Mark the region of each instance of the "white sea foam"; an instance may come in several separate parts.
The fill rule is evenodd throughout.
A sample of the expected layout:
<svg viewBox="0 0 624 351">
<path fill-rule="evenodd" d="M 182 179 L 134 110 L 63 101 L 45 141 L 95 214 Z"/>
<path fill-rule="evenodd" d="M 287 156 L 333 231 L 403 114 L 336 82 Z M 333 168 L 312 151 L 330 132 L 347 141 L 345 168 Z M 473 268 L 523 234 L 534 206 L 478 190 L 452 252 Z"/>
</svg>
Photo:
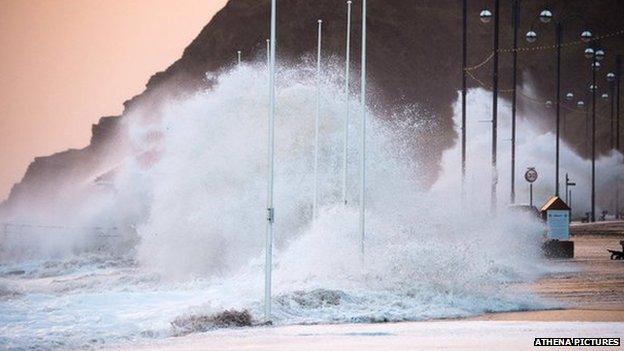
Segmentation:
<svg viewBox="0 0 624 351">
<path fill-rule="evenodd" d="M 411 320 L 473 315 L 489 311 L 503 311 L 544 307 L 544 302 L 532 296 L 508 289 L 509 284 L 536 279 L 550 268 L 538 257 L 543 225 L 529 214 L 508 211 L 504 165 L 501 169 L 498 216 L 491 216 L 489 201 L 488 128 L 477 121 L 487 113 L 489 97 L 483 90 L 470 91 L 469 173 L 467 198 L 460 200 L 458 146 L 445 152 L 440 177 L 431 188 L 421 180 L 429 167 L 415 155 L 428 150 L 418 137 L 435 126 L 419 121 L 420 111 L 414 106 L 400 107 L 392 116 L 380 116 L 368 110 L 368 198 L 365 254 L 360 254 L 360 235 L 357 230 L 359 105 L 355 95 L 349 100 L 353 117 L 350 125 L 348 207 L 341 204 L 342 129 L 345 106 L 339 72 L 330 71 L 323 81 L 320 150 L 320 211 L 317 219 L 311 218 L 315 80 L 311 68 L 282 68 L 277 91 L 274 302 L 275 321 L 282 324 L 360 321 Z M 156 118 L 141 111 L 126 117 L 126 129 L 132 140 L 132 151 L 116 170 L 115 191 L 73 199 L 93 221 L 94 217 L 119 228 L 133 228 L 110 245 L 78 245 L 90 234 L 83 232 L 55 243 L 73 248 L 33 260 L 33 252 L 28 250 L 30 262 L 10 254 L 12 262 L 3 263 L 0 302 L 0 345 L 12 347 L 82 347 L 146 336 L 169 336 L 171 321 L 182 315 L 216 313 L 228 309 L 249 309 L 253 317 L 261 319 L 262 303 L 267 151 L 267 79 L 265 66 L 243 65 L 220 76 L 215 88 L 169 104 Z M 541 158 L 551 139 L 526 123 L 520 135 L 519 168 L 531 163 L 548 175 L 549 163 Z M 549 189 L 541 179 L 536 188 L 536 198 L 543 200 Z M 19 240 L 10 241 L 12 253 L 22 252 Z M 622 155 L 613 156 L 603 163 L 614 164 Z M 579 170 L 587 163 L 576 158 Z M 577 157 L 564 148 L 570 160 Z"/>
</svg>

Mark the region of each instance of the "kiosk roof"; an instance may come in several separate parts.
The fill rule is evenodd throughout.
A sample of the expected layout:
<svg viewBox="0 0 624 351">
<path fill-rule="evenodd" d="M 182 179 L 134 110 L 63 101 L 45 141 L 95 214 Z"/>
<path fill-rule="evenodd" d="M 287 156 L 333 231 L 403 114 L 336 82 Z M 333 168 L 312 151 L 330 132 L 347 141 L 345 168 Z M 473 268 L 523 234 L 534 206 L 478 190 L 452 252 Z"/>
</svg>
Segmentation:
<svg viewBox="0 0 624 351">
<path fill-rule="evenodd" d="M 550 210 L 571 210 L 569 206 L 560 198 L 557 196 L 553 196 L 541 207 L 540 211 L 542 212 Z"/>
</svg>

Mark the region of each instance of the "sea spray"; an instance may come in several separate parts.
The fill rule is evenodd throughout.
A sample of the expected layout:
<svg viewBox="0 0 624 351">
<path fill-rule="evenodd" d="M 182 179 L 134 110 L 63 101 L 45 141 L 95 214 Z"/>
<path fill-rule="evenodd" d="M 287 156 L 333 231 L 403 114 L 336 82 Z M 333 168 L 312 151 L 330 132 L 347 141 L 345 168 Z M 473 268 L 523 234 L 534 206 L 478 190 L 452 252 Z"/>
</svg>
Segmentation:
<svg viewBox="0 0 624 351">
<path fill-rule="evenodd" d="M 274 292 L 275 323 L 305 323 L 412 320 L 473 315 L 489 311 L 503 311 L 544 307 L 543 301 L 508 286 L 538 278 L 549 269 L 538 253 L 544 226 L 533 217 L 506 209 L 504 150 L 500 156 L 499 212 L 494 217 L 489 209 L 488 125 L 477 122 L 488 107 L 489 94 L 481 89 L 470 90 L 469 169 L 469 190 L 463 200 L 459 195 L 459 146 L 446 150 L 437 182 L 427 187 L 427 172 L 439 166 L 420 161 L 430 146 L 420 141 L 434 127 L 416 106 L 393 106 L 391 115 L 369 110 L 367 237 L 364 256 L 360 255 L 357 222 L 358 123 L 350 123 L 348 207 L 341 203 L 342 129 L 344 105 L 339 69 L 331 69 L 323 79 L 320 144 L 319 217 L 311 220 L 314 113 L 314 75 L 309 67 L 282 67 L 278 81 L 276 140 L 276 210 Z M 82 242 L 99 243 L 114 239 L 82 232 L 68 238 L 30 241 L 28 245 L 45 247 L 54 241 L 54 260 L 45 249 L 37 251 L 42 257 L 18 257 L 17 262 L 3 264 L 0 274 L 3 290 L 19 292 L 0 302 L 4 328 L 0 330 L 0 345 L 10 337 L 12 347 L 84 347 L 95 344 L 170 334 L 170 322 L 188 316 L 213 316 L 227 310 L 249 311 L 252 319 L 262 315 L 263 260 L 266 180 L 267 79 L 265 66 L 244 64 L 219 76 L 213 88 L 170 103 L 154 117 L 139 113 L 127 115 L 124 124 L 132 142 L 124 161 L 115 163 L 111 185 L 95 196 L 87 188 L 69 202 L 87 214 L 84 223 L 124 228 L 124 251 L 115 246 L 74 245 Z M 549 193 L 547 151 L 552 139 L 527 123 L 522 124 L 519 169 L 526 163 L 539 168 L 541 177 L 535 188 L 540 198 Z M 356 95 L 349 102 L 354 115 L 360 112 Z M 570 157 L 581 172 L 588 162 Z M 614 155 L 604 164 L 614 164 L 621 155 Z M 51 205 L 48 216 L 57 214 Z"/>
<path fill-rule="evenodd" d="M 360 256 L 357 229 L 357 209 L 340 204 L 341 129 L 344 107 L 340 92 L 342 88 L 331 75 L 324 78 L 322 97 L 319 182 L 320 208 L 318 217 L 313 221 L 311 211 L 313 195 L 314 78 L 310 69 L 283 68 L 279 79 L 276 134 L 276 239 L 274 289 L 278 303 L 274 312 L 279 322 L 397 320 L 468 315 L 487 311 L 531 308 L 531 300 L 526 296 L 507 294 L 504 285 L 536 278 L 543 272 L 539 256 L 542 227 L 537 219 L 525 214 L 510 213 L 502 204 L 497 217 L 490 214 L 489 203 L 480 197 L 489 186 L 486 182 L 473 182 L 473 192 L 463 202 L 454 186 L 457 182 L 451 167 L 445 167 L 439 181 L 429 190 L 424 179 L 431 165 L 423 164 L 418 157 L 418 148 L 427 149 L 427 145 L 419 145 L 418 136 L 431 128 L 419 119 L 420 113 L 416 107 L 407 107 L 390 116 L 378 116 L 371 110 L 368 128 L 369 166 L 366 249 L 364 257 Z M 207 293 L 203 313 L 210 314 L 232 308 L 250 308 L 257 316 L 260 309 L 263 237 L 266 148 L 266 73 L 260 66 L 244 65 L 221 76 L 213 91 L 199 93 L 185 101 L 173 104 L 165 111 L 159 131 L 163 136 L 158 160 L 144 172 L 151 183 L 149 217 L 137 227 L 142 242 L 137 249 L 140 265 L 172 280 L 206 277 L 218 284 Z M 335 291 L 345 296 L 336 306 L 294 308 L 288 300 L 311 291 Z M 357 179 L 358 137 L 354 137 L 349 149 L 349 179 Z M 348 189 L 349 203 L 356 204 L 358 184 L 354 180 Z M 350 134 L 356 136 L 361 132 L 357 123 L 350 123 Z M 356 96 L 350 101 L 353 111 L 358 111 Z"/>
<path fill-rule="evenodd" d="M 516 204 L 529 204 L 529 186 L 523 176 L 528 167 L 535 167 L 539 174 L 538 180 L 533 184 L 534 194 L 534 205 L 540 207 L 555 191 L 555 133 L 543 130 L 541 125 L 554 125 L 554 115 L 542 115 L 527 107 L 522 115 L 518 116 L 516 142 Z M 482 89 L 471 89 L 468 94 L 467 121 L 467 169 L 465 189 L 471 201 L 488 202 L 490 193 L 487 187 L 491 182 L 491 124 L 488 119 L 491 114 L 491 93 Z M 565 199 L 565 173 L 577 185 L 572 188 L 572 214 L 578 218 L 590 210 L 591 180 L 591 161 L 583 158 L 574 152 L 566 140 L 562 139 L 560 151 L 560 196 Z M 612 214 L 615 210 L 616 181 L 619 177 L 620 194 L 624 193 L 622 174 L 624 174 L 624 156 L 616 150 L 604 155 L 596 155 L 596 174 L 597 214 L 604 210 Z M 498 146 L 497 170 L 499 175 L 498 192 L 498 203 L 503 207 L 510 202 L 511 105 L 507 100 L 499 101 Z M 461 169 L 456 165 L 461 164 L 460 145 L 445 151 L 441 164 L 443 170 L 432 190 L 436 192 L 457 193 L 461 190 Z M 454 106 L 454 123 L 456 131 L 460 134 L 461 116 L 461 104 L 457 101 Z M 532 94 L 530 86 L 521 88 Z"/>
</svg>

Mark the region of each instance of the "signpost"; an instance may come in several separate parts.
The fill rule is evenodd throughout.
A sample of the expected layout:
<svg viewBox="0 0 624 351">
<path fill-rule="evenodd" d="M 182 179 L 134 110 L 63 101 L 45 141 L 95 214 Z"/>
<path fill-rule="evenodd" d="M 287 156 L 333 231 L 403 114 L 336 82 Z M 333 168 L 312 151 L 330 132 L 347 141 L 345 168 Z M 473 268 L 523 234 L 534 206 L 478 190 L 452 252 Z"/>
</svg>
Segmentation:
<svg viewBox="0 0 624 351">
<path fill-rule="evenodd" d="M 570 208 L 572 207 L 571 204 L 571 189 L 568 188 L 571 187 L 576 186 L 576 183 L 572 182 L 570 182 L 570 179 L 567 172 L 566 175 L 566 202 Z"/>
<path fill-rule="evenodd" d="M 529 181 L 530 189 L 530 206 L 533 207 L 533 183 L 537 180 L 538 176 L 538 174 L 534 167 L 528 167 L 528 168 L 525 174 L 525 179 L 528 183 Z"/>
</svg>

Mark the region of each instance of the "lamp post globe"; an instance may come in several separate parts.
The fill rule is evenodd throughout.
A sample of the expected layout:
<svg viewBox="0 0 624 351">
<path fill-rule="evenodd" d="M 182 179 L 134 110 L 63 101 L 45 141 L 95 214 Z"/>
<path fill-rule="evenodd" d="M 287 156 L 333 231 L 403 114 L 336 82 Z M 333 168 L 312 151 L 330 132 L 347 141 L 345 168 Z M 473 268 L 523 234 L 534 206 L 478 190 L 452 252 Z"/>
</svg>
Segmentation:
<svg viewBox="0 0 624 351">
<path fill-rule="evenodd" d="M 545 104 L 546 108 L 552 108 L 553 104 L 552 101 L 548 100 Z"/>
<path fill-rule="evenodd" d="M 577 102 L 577 107 L 580 108 L 584 108 L 585 106 L 585 105 L 584 101 L 581 100 Z"/>
<path fill-rule="evenodd" d="M 488 23 L 491 21 L 492 17 L 492 12 L 487 9 L 485 9 L 480 12 L 480 20 L 484 23 Z"/>
<path fill-rule="evenodd" d="M 592 40 L 593 36 L 593 35 L 590 30 L 586 30 L 582 32 L 580 36 L 582 41 L 586 43 L 587 43 Z"/>
<path fill-rule="evenodd" d="M 574 96 L 574 94 L 570 92 L 566 94 L 565 98 L 566 102 L 567 100 L 568 102 L 573 100 Z"/>
<path fill-rule="evenodd" d="M 611 82 L 615 81 L 615 74 L 613 72 L 609 72 L 606 76 L 606 80 L 609 82 Z"/>
<path fill-rule="evenodd" d="M 606 93 L 603 93 L 601 96 L 601 97 L 603 100 L 607 100 L 609 97 L 610 96 Z"/>
<path fill-rule="evenodd" d="M 525 36 L 527 42 L 529 43 L 533 43 L 537 40 L 538 36 L 536 32 L 532 30 L 531 30 L 527 32 Z"/>
<path fill-rule="evenodd" d="M 597 88 L 598 87 L 594 85 L 590 85 L 589 87 L 589 91 L 592 92 L 596 90 Z"/>
<path fill-rule="evenodd" d="M 584 54 L 587 59 L 589 59 L 593 58 L 595 52 L 594 52 L 593 48 L 587 48 L 584 50 Z"/>
<path fill-rule="evenodd" d="M 549 23 L 551 20 L 553 16 L 552 12 L 550 10 L 544 9 L 546 10 L 542 10 L 539 15 L 539 18 L 542 23 Z"/>
<path fill-rule="evenodd" d="M 600 70 L 601 66 L 601 63 L 596 61 L 591 64 L 592 68 L 596 71 Z"/>
<path fill-rule="evenodd" d="M 603 49 L 599 49 L 595 51 L 595 59 L 598 61 L 600 61 L 604 59 L 605 55 L 605 53 Z"/>
</svg>

